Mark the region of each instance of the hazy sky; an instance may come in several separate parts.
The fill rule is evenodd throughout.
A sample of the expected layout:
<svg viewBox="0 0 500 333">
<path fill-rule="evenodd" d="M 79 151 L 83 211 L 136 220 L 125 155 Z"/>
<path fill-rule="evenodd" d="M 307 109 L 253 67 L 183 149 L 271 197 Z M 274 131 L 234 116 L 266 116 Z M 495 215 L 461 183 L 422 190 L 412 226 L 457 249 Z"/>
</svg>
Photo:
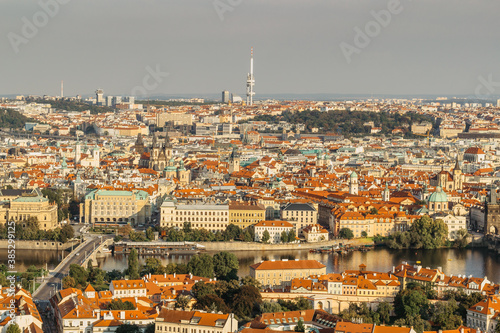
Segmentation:
<svg viewBox="0 0 500 333">
<path fill-rule="evenodd" d="M 0 0 L 0 94 L 59 94 L 60 81 L 64 80 L 66 96 L 91 93 L 97 88 L 103 88 L 106 94 L 129 95 L 133 89 L 144 88 L 149 94 L 218 93 L 225 89 L 243 95 L 249 66 L 250 46 L 254 47 L 255 58 L 256 98 L 262 93 L 401 94 L 474 94 L 482 76 L 486 80 L 490 74 L 495 82 L 500 81 L 500 0 L 402 0 L 386 26 L 376 23 L 372 11 L 386 10 L 394 0 L 144 0 Z M 365 31 L 367 26 L 372 28 L 369 46 L 358 47 L 349 64 L 340 47 L 341 43 L 355 47 L 355 28 Z M 43 19 L 47 17 L 40 3 L 60 1 L 58 12 L 44 24 Z M 160 75 L 158 80 L 143 80 L 148 75 L 148 69 L 169 73 L 168 77 Z M 34 22 L 40 25 L 37 33 L 23 34 L 23 27 Z M 489 89 L 489 93 L 500 95 L 500 83 Z"/>
</svg>

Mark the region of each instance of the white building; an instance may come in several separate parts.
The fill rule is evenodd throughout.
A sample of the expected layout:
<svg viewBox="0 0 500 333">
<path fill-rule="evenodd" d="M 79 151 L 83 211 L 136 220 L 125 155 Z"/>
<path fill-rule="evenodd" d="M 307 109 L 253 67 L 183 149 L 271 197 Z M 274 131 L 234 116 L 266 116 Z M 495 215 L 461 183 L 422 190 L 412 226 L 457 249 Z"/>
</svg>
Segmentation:
<svg viewBox="0 0 500 333">
<path fill-rule="evenodd" d="M 290 223 L 286 221 L 262 221 L 254 225 L 255 239 L 253 239 L 257 242 L 261 241 L 263 235 L 266 230 L 270 234 L 269 243 L 275 244 L 277 243 L 281 243 L 281 236 L 284 231 L 288 233 L 296 228 Z"/>
<path fill-rule="evenodd" d="M 214 232 L 225 230 L 229 223 L 229 205 L 218 205 L 196 204 L 178 205 L 171 201 L 166 201 L 161 205 L 160 214 L 160 225 L 163 227 L 174 227 L 182 229 L 185 222 L 190 222 L 192 228 L 200 229 L 202 228 Z"/>
</svg>

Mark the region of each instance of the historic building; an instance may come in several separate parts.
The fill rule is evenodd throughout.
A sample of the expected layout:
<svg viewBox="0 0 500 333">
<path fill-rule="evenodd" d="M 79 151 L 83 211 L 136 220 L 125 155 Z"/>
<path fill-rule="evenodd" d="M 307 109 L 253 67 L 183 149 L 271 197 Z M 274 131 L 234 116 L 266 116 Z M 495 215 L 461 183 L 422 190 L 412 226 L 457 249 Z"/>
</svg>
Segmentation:
<svg viewBox="0 0 500 333">
<path fill-rule="evenodd" d="M 489 189 L 489 195 L 487 200 L 485 204 L 485 222 L 484 233 L 487 234 L 500 235 L 500 206 L 497 199 L 497 191 L 496 186 L 490 184 Z"/>
<path fill-rule="evenodd" d="M 312 275 L 322 275 L 326 274 L 326 266 L 318 261 L 314 260 L 298 260 L 300 259 L 292 260 L 283 259 L 277 261 L 273 260 L 269 261 L 265 261 L 251 265 L 250 266 L 250 276 L 259 281 L 262 286 L 290 286 L 292 279 L 308 277 Z"/>
<path fill-rule="evenodd" d="M 167 133 L 163 144 L 159 142 L 156 133 L 154 133 L 152 144 L 148 152 L 144 152 L 144 150 L 141 136 L 139 136 L 135 144 L 132 148 L 139 152 L 139 151 L 143 150 L 139 163 L 139 167 L 152 169 L 160 173 L 164 178 L 171 179 L 177 179 L 182 184 L 188 184 L 191 179 L 191 171 L 185 168 L 183 159 L 181 158 L 179 162 L 176 162 L 173 156 L 173 148 Z"/>
<path fill-rule="evenodd" d="M 43 197 L 37 190 L 30 193 L 24 192 L 20 195 L 0 203 L 0 223 L 5 223 L 12 220 L 18 224 L 31 218 L 35 218 L 38 220 L 40 229 L 49 230 L 56 228 L 58 224 L 57 205 L 54 203 L 50 203 L 48 198 Z M 3 197 L 11 191 L 14 192 L 23 190 L 2 190 Z"/>
<path fill-rule="evenodd" d="M 265 219 L 266 212 L 266 208 L 261 204 L 254 202 L 247 203 L 237 202 L 230 202 L 229 205 L 229 223 L 236 225 L 244 229 L 257 223 Z"/>
<path fill-rule="evenodd" d="M 110 225 L 129 224 L 135 226 L 148 222 L 151 215 L 151 206 L 148 193 L 140 190 L 130 191 L 98 190 L 94 190 L 85 195 L 84 204 L 84 211 L 85 223 L 91 223 L 94 225 Z"/>
<path fill-rule="evenodd" d="M 457 159 L 454 167 L 451 173 L 448 171 L 443 170 L 434 176 L 430 181 L 430 186 L 439 186 L 443 189 L 450 191 L 455 191 L 462 190 L 463 186 L 464 176 L 460 167 L 458 159 Z"/>
<path fill-rule="evenodd" d="M 214 233 L 218 231 L 223 232 L 229 224 L 229 205 L 190 204 L 178 204 L 174 201 L 168 200 L 161 205 L 160 214 L 160 227 L 174 227 L 180 229 L 184 228 L 184 223 L 190 223 L 192 228 L 197 229 L 205 229 Z"/>
</svg>

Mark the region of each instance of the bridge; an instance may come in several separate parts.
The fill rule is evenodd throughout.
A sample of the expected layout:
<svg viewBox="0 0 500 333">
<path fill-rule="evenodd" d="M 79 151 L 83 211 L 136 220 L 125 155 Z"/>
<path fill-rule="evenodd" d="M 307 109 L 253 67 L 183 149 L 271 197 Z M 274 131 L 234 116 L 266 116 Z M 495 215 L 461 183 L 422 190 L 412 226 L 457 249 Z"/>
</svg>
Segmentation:
<svg viewBox="0 0 500 333">
<path fill-rule="evenodd" d="M 100 243 L 98 247 L 93 249 L 85 258 L 82 263 L 82 267 L 87 267 L 89 260 L 92 260 L 92 266 L 97 267 L 98 265 L 98 259 L 101 258 L 105 257 L 106 254 L 105 249 L 110 247 L 113 243 L 113 239 L 112 238 L 108 238 Z"/>
<path fill-rule="evenodd" d="M 134 248 L 137 250 L 139 255 L 158 255 L 181 254 L 197 253 L 205 250 L 205 246 L 192 242 L 173 242 L 155 241 L 153 242 L 118 242 L 114 244 L 114 253 L 116 254 L 120 253 L 127 254 Z"/>
</svg>

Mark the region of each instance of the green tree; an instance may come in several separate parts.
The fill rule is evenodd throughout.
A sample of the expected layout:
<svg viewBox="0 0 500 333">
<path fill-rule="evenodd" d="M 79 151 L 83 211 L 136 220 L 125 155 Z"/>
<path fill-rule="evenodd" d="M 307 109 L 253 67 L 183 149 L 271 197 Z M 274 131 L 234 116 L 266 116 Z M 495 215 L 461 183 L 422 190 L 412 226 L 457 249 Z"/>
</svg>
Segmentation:
<svg viewBox="0 0 500 333">
<path fill-rule="evenodd" d="M 136 279 L 140 278 L 139 273 L 139 268 L 138 255 L 137 251 L 134 247 L 130 252 L 128 258 L 128 274 L 130 279 Z"/>
<path fill-rule="evenodd" d="M 241 281 L 241 285 L 250 285 L 255 287 L 260 290 L 261 286 L 261 283 L 257 280 L 254 278 L 250 276 L 244 276 L 246 277 L 242 277 L 240 281 Z"/>
<path fill-rule="evenodd" d="M 70 267 L 69 272 L 69 276 L 73 278 L 76 284 L 76 287 L 80 287 L 79 286 L 83 287 L 87 285 L 88 277 L 88 273 L 86 269 L 77 264 L 71 264 Z"/>
<path fill-rule="evenodd" d="M 192 292 L 195 298 L 198 299 L 206 295 L 210 294 L 214 294 L 215 290 L 213 284 L 206 284 L 205 282 L 201 281 L 196 283 L 195 283 L 192 288 Z"/>
<path fill-rule="evenodd" d="M 206 254 L 196 255 L 191 258 L 187 265 L 188 269 L 193 275 L 198 276 L 209 278 L 213 278 L 214 274 L 214 260 L 210 255 Z"/>
<path fill-rule="evenodd" d="M 296 240 L 296 234 L 295 229 L 294 231 L 293 229 L 289 231 L 288 236 L 288 242 L 295 242 Z"/>
<path fill-rule="evenodd" d="M 154 239 L 154 229 L 150 227 L 146 230 L 146 237 L 149 241 L 153 241 Z"/>
<path fill-rule="evenodd" d="M 226 313 L 230 312 L 230 310 L 223 299 L 216 295 L 212 294 L 208 294 L 198 298 L 195 307 L 197 309 L 211 311 L 220 311 L 224 313 Z"/>
<path fill-rule="evenodd" d="M 152 324 L 148 324 L 146 327 L 146 329 L 144 333 L 155 333 L 155 323 L 150 323 Z"/>
<path fill-rule="evenodd" d="M 64 243 L 68 240 L 73 238 L 74 236 L 74 230 L 72 226 L 68 224 L 65 224 L 61 229 L 60 237 L 61 237 L 60 241 Z"/>
<path fill-rule="evenodd" d="M 129 301 L 125 301 L 124 303 L 121 299 L 115 299 L 106 305 L 109 310 L 134 310 L 136 309 L 133 303 Z"/>
<path fill-rule="evenodd" d="M 437 326 L 444 330 L 450 330 L 458 328 L 463 322 L 461 316 L 457 314 L 459 306 L 455 300 L 453 299 L 446 302 L 439 302 L 435 304 L 432 308 L 432 315 L 431 319 L 435 324 Z"/>
<path fill-rule="evenodd" d="M 180 308 L 181 310 L 185 310 L 187 307 L 190 301 L 190 297 L 185 295 L 179 295 L 176 299 L 176 305 L 175 303 L 176 308 Z"/>
<path fill-rule="evenodd" d="M 160 271 L 162 267 L 162 265 L 161 261 L 157 258 L 147 258 L 145 264 L 143 268 L 142 274 L 144 275 L 149 273 L 154 274 L 161 274 Z"/>
<path fill-rule="evenodd" d="M 260 293 L 258 289 L 252 286 L 247 285 L 241 287 L 236 293 L 233 300 L 233 312 L 241 318 L 247 318 L 258 312 L 260 307 L 260 303 L 262 303 L 262 298 Z"/>
<path fill-rule="evenodd" d="M 228 281 L 233 280 L 238 280 L 237 274 L 239 267 L 239 263 L 238 259 L 235 254 L 225 251 L 217 253 L 213 256 L 213 267 L 215 275 L 219 280 L 224 280 Z"/>
<path fill-rule="evenodd" d="M 390 315 L 394 308 L 391 304 L 385 301 L 384 302 L 380 302 L 376 311 L 379 315 L 380 320 L 385 324 L 390 322 Z"/>
<path fill-rule="evenodd" d="M 429 302 L 423 289 L 409 289 L 407 288 L 398 292 L 395 298 L 394 305 L 395 310 L 397 318 L 415 318 L 418 316 L 427 316 L 429 306 Z"/>
<path fill-rule="evenodd" d="M 265 230 L 262 235 L 261 240 L 262 243 L 268 243 L 270 239 L 270 235 L 268 231 L 266 230 Z"/>
<path fill-rule="evenodd" d="M 494 333 L 500 333 L 500 321 L 497 321 L 497 323 L 494 330 Z"/>
<path fill-rule="evenodd" d="M 64 289 L 69 288 L 75 288 L 76 286 L 76 282 L 74 278 L 70 276 L 65 276 L 62 281 L 62 284 Z"/>
<path fill-rule="evenodd" d="M 260 313 L 269 313 L 282 312 L 283 310 L 280 304 L 276 302 L 268 301 L 266 300 L 261 303 L 259 307 L 260 309 Z"/>
<path fill-rule="evenodd" d="M 354 235 L 351 229 L 347 228 L 342 228 L 341 230 L 340 228 L 339 234 L 338 234 L 340 238 L 347 239 L 351 240 L 350 239 L 354 238 Z"/>
<path fill-rule="evenodd" d="M 14 324 L 9 325 L 6 332 L 9 333 L 21 333 L 21 329 L 20 328 L 18 325 L 19 324 L 14 323 Z"/>
<path fill-rule="evenodd" d="M 299 319 L 299 320 L 295 328 L 295 332 L 305 332 L 305 328 L 304 323 L 302 319 Z"/>
<path fill-rule="evenodd" d="M 366 231 L 362 231 L 361 233 L 361 237 L 366 238 L 368 235 Z"/>
<path fill-rule="evenodd" d="M 282 231 L 281 236 L 280 238 L 282 243 L 288 243 L 289 239 L 288 237 L 288 233 L 286 231 Z"/>
<path fill-rule="evenodd" d="M 296 306 L 296 310 L 303 310 L 312 309 L 312 305 L 310 301 L 303 297 L 297 297 L 295 300 Z"/>
</svg>

